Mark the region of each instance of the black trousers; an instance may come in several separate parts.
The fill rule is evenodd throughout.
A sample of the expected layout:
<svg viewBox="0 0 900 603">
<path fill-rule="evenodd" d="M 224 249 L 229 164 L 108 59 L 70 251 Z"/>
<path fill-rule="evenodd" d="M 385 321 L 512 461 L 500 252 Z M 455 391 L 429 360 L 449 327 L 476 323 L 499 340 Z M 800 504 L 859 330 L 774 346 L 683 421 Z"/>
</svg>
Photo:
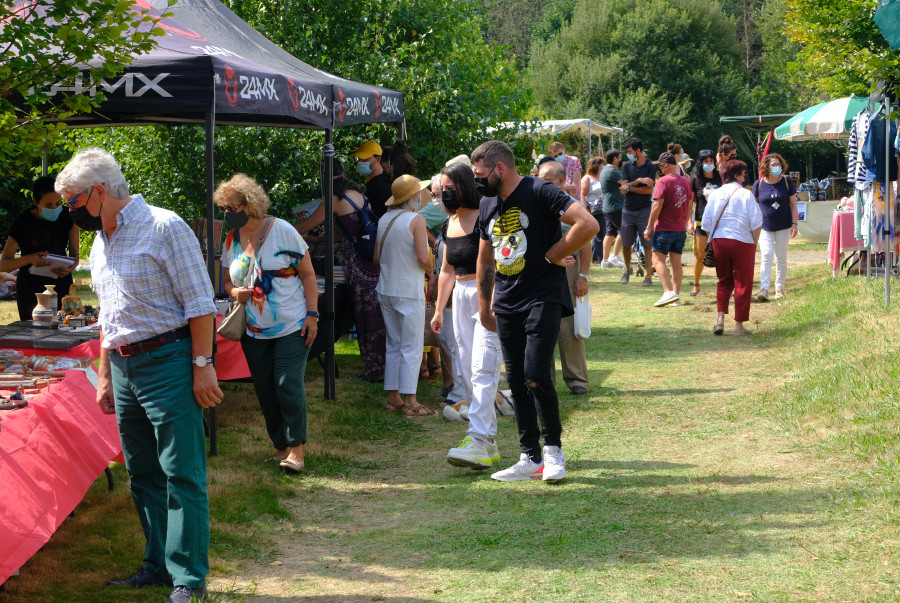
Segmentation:
<svg viewBox="0 0 900 603">
<path fill-rule="evenodd" d="M 561 434 L 562 428 L 559 415 L 559 402 L 552 379 L 552 372 L 554 368 L 554 351 L 559 332 L 562 306 L 555 303 L 537 303 L 530 310 L 518 313 L 496 315 L 498 333 L 506 367 L 507 378 L 513 397 L 521 451 L 537 462 L 542 459 L 541 436 L 544 440 L 544 445 L 561 446 Z"/>
</svg>

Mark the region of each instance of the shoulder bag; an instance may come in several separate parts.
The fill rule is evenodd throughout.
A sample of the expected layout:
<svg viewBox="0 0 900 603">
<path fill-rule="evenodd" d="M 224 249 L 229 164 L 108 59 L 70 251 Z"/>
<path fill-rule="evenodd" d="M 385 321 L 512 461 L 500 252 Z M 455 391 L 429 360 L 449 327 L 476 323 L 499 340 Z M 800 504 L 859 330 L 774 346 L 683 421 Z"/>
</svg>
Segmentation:
<svg viewBox="0 0 900 603">
<path fill-rule="evenodd" d="M 245 333 L 247 321 L 245 303 L 234 300 L 231 308 L 227 315 L 224 316 L 217 329 L 217 333 L 227 340 L 234 341 L 240 341 Z M 253 258 L 241 285 L 242 287 L 246 287 L 252 277 L 257 258 L 273 222 L 274 218 L 270 217 L 265 224 L 255 249 Z M 240 233 L 238 229 L 237 235 L 239 240 Z"/>
<path fill-rule="evenodd" d="M 705 254 L 702 261 L 704 266 L 712 268 L 716 267 L 713 245 L 713 236 L 723 215 L 725 210 L 726 210 L 731 198 L 738 189 L 736 188 L 729 196 L 723 209 L 718 218 L 712 231 L 709 235 L 707 245 L 705 249 Z"/>
</svg>

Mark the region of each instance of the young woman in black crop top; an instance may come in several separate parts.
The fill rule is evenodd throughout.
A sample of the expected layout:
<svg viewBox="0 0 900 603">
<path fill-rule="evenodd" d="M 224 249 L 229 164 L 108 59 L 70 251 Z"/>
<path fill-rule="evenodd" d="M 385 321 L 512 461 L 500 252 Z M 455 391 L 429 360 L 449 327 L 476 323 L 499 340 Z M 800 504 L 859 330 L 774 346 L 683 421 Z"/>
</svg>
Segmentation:
<svg viewBox="0 0 900 603">
<path fill-rule="evenodd" d="M 472 169 L 463 164 L 455 164 L 441 170 L 442 202 L 450 216 L 446 228 L 443 263 L 438 280 L 438 291 L 435 312 L 431 324 L 433 330 L 439 334 L 443 324 L 443 311 L 453 293 L 452 311 L 454 331 L 458 349 L 459 369 L 467 391 L 469 426 L 466 435 L 458 447 L 449 449 L 447 459 L 451 465 L 484 470 L 501 459 L 495 440 L 497 426 L 495 403 L 502 359 L 500 344 L 497 334 L 484 328 L 480 322 L 475 270 L 480 241 L 476 226 L 480 196 L 476 191 Z"/>
</svg>

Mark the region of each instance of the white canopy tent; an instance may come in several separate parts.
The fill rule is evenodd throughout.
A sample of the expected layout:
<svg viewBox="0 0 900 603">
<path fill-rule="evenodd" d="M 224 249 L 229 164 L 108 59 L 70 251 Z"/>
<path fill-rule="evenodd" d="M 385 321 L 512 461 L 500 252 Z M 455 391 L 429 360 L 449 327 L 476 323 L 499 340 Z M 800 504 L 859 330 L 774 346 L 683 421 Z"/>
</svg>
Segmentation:
<svg viewBox="0 0 900 603">
<path fill-rule="evenodd" d="M 536 137 L 553 136 L 568 131 L 573 131 L 588 135 L 588 156 L 592 155 L 592 146 L 591 136 L 595 135 L 599 137 L 603 135 L 624 135 L 623 129 L 615 127 L 604 125 L 589 119 L 571 119 L 567 120 L 552 120 L 533 122 L 525 122 L 518 125 L 518 135 L 530 135 Z M 501 128 L 516 128 L 515 124 L 508 122 L 500 125 Z M 599 151 L 603 153 L 602 138 Z M 495 128 L 488 128 L 489 133 Z"/>
</svg>

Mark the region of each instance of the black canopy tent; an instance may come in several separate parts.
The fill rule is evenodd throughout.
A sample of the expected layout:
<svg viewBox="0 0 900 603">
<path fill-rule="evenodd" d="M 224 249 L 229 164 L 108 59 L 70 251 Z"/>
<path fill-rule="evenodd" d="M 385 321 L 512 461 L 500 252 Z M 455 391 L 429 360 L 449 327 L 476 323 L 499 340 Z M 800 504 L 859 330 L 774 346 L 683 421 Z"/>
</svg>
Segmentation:
<svg viewBox="0 0 900 603">
<path fill-rule="evenodd" d="M 348 80 L 320 70 L 300 61 L 257 32 L 218 0 L 181 0 L 170 8 L 164 0 L 135 0 L 134 9 L 156 16 L 172 13 L 157 24 L 166 34 L 157 39 L 157 47 L 148 54 L 137 57 L 118 77 L 89 86 L 82 79 L 54 84 L 46 91 L 51 98 L 61 93 L 94 95 L 100 89 L 107 99 L 93 111 L 64 119 L 72 127 L 166 124 L 204 124 L 206 129 L 206 196 L 207 250 L 214 250 L 214 177 L 213 146 L 215 125 L 258 126 L 304 128 L 324 131 L 323 155 L 327 158 L 335 155 L 331 134 L 336 127 L 379 122 L 397 122 L 405 139 L 404 105 L 401 92 Z M 321 309 L 322 335 L 327 337 L 324 398 L 335 398 L 334 364 L 333 231 L 329 227 L 326 231 L 327 261 L 325 295 Z M 322 184 L 326 216 L 332 215 L 332 163 L 326 160 Z M 16 8 L 30 19 L 43 19 L 45 15 L 28 0 L 15 0 Z M 211 454 L 215 454 L 215 411 L 211 409 Z M 214 280 L 214 254 L 207 253 L 210 278 Z"/>
</svg>

